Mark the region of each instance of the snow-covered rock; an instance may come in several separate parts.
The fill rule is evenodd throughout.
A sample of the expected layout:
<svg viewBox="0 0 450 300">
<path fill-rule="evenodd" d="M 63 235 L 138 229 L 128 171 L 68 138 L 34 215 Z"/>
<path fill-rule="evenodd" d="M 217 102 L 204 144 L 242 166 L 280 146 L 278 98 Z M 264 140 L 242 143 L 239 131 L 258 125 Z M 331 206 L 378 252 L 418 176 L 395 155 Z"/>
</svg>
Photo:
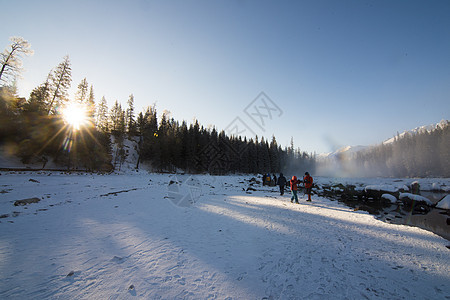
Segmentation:
<svg viewBox="0 0 450 300">
<path fill-rule="evenodd" d="M 445 209 L 450 209 L 450 195 L 448 195 L 446 196 L 436 204 L 436 208 Z"/>
<path fill-rule="evenodd" d="M 399 199 L 403 200 L 408 199 L 417 202 L 422 202 L 430 206 L 433 205 L 432 201 L 427 198 L 422 196 L 409 193 L 400 193 Z"/>
<path fill-rule="evenodd" d="M 450 190 L 450 186 L 445 185 L 438 182 L 433 182 L 431 185 L 431 191 L 440 192 L 449 192 Z"/>
<path fill-rule="evenodd" d="M 365 190 L 366 192 L 371 191 L 383 191 L 387 192 L 394 193 L 401 191 L 409 190 L 407 186 L 403 185 L 404 186 L 389 185 L 383 184 L 385 185 L 369 185 L 365 187 Z"/>
<path fill-rule="evenodd" d="M 441 189 L 440 185 L 437 183 L 432 183 L 432 188 L 431 186 L 432 191 L 440 191 Z"/>
<path fill-rule="evenodd" d="M 388 200 L 392 203 L 396 203 L 397 202 L 397 198 L 394 196 L 390 194 L 383 194 L 381 197 L 384 199 Z"/>
</svg>

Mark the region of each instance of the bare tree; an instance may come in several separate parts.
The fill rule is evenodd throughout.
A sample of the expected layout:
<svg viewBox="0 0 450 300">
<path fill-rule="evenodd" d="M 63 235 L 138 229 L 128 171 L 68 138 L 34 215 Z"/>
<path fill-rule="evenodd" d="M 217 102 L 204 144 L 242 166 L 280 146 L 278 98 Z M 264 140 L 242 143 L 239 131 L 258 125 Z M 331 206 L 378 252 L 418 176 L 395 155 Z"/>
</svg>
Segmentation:
<svg viewBox="0 0 450 300">
<path fill-rule="evenodd" d="M 3 51 L 0 55 L 0 62 L 1 66 L 0 73 L 0 82 L 6 82 L 10 79 L 14 78 L 22 69 L 22 56 L 24 55 L 28 56 L 33 54 L 33 50 L 30 49 L 31 45 L 25 40 L 21 37 L 11 37 L 10 39 L 11 43 L 9 47 Z"/>
</svg>

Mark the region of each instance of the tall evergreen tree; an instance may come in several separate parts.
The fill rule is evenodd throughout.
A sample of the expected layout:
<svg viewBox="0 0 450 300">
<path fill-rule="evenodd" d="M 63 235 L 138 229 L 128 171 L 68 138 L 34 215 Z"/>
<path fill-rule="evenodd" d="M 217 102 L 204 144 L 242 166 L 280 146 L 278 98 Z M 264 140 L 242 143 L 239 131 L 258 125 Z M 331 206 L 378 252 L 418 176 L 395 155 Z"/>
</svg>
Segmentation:
<svg viewBox="0 0 450 300">
<path fill-rule="evenodd" d="M 79 103 L 86 103 L 88 98 L 89 86 L 89 85 L 86 78 L 83 78 L 77 87 L 77 91 L 75 96 L 75 100 Z"/>
<path fill-rule="evenodd" d="M 140 156 L 142 160 L 146 160 L 150 162 L 154 162 L 156 158 L 159 158 L 159 145 L 157 145 L 158 139 L 158 127 L 157 114 L 156 110 L 155 105 L 147 108 L 144 114 L 143 113 L 143 118 L 139 120 L 139 130 L 142 136 L 142 140 L 140 150 Z"/>
<path fill-rule="evenodd" d="M 50 83 L 51 73 L 49 73 L 45 82 L 39 86 L 33 89 L 26 104 L 25 105 L 24 110 L 27 112 L 32 112 L 40 114 L 47 114 L 47 108 L 49 103 L 49 99 L 51 91 Z"/>
<path fill-rule="evenodd" d="M 47 114 L 55 113 L 55 105 L 60 104 L 66 100 L 67 91 L 70 87 L 72 78 L 71 77 L 71 66 L 70 61 L 68 56 L 65 56 L 60 64 L 56 68 L 53 72 L 51 79 L 51 91 L 52 89 L 51 99 L 49 104 Z"/>
<path fill-rule="evenodd" d="M 109 126 L 108 109 L 107 102 L 104 96 L 103 96 L 98 106 L 96 116 L 96 126 L 100 131 L 104 132 L 108 132 L 109 130 Z"/>
<path fill-rule="evenodd" d="M 110 112 L 110 119 L 111 129 L 114 134 L 123 134 L 124 132 L 124 116 L 121 104 L 116 100 Z"/>
<path fill-rule="evenodd" d="M 135 135 L 136 133 L 136 123 L 134 113 L 134 95 L 132 94 L 131 93 L 127 102 L 128 106 L 126 112 L 126 126 L 128 134 L 131 137 Z"/>
<path fill-rule="evenodd" d="M 87 99 L 87 113 L 89 118 L 94 119 L 95 115 L 96 108 L 95 105 L 95 97 L 93 85 L 90 85 L 89 94 L 89 95 Z"/>
</svg>

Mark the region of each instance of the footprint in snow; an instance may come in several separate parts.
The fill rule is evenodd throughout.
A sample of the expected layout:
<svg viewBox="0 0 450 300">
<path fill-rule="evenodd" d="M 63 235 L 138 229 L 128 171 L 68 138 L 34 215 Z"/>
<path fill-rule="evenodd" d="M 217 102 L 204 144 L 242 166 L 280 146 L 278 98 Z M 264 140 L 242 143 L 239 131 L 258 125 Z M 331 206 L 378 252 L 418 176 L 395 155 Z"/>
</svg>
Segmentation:
<svg viewBox="0 0 450 300">
<path fill-rule="evenodd" d="M 115 262 L 119 264 L 123 263 L 126 259 L 126 257 L 121 257 L 115 256 L 110 260 L 113 262 Z"/>
<path fill-rule="evenodd" d="M 244 279 L 246 274 L 248 273 L 246 272 L 241 273 L 238 277 L 237 280 L 240 281 Z"/>
</svg>

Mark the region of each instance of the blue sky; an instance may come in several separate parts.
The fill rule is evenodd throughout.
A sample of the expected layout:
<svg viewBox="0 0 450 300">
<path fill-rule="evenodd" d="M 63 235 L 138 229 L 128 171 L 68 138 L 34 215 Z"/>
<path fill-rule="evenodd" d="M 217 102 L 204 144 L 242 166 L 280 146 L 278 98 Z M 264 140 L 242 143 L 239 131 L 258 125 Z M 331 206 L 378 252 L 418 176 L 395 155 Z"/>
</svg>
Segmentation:
<svg viewBox="0 0 450 300">
<path fill-rule="evenodd" d="M 341 146 L 377 144 L 399 132 L 450 118 L 450 1 L 414 1 L 410 0 L 368 1 L 152 1 L 0 1 L 2 12 L 1 49 L 7 48 L 10 36 L 21 36 L 30 42 L 36 54 L 24 60 L 25 73 L 18 83 L 19 95 L 28 97 L 30 91 L 44 81 L 48 72 L 68 54 L 72 63 L 72 93 L 84 77 L 93 85 L 97 102 L 105 95 L 110 108 L 116 99 L 125 106 L 129 95 L 133 92 L 137 112 L 154 103 L 159 111 L 168 110 L 175 119 L 191 122 L 195 117 L 203 126 L 214 125 L 220 130 L 228 128 L 238 118 L 248 134 L 269 137 L 275 135 L 279 144 L 287 146 L 293 136 L 295 146 L 305 151 L 321 153 L 331 151 Z M 258 96 L 262 92 L 268 97 L 265 108 Z M 251 115 L 255 106 L 261 115 Z M 263 127 L 256 121 L 264 119 Z M 277 108 L 268 112 L 267 107 Z"/>
</svg>

